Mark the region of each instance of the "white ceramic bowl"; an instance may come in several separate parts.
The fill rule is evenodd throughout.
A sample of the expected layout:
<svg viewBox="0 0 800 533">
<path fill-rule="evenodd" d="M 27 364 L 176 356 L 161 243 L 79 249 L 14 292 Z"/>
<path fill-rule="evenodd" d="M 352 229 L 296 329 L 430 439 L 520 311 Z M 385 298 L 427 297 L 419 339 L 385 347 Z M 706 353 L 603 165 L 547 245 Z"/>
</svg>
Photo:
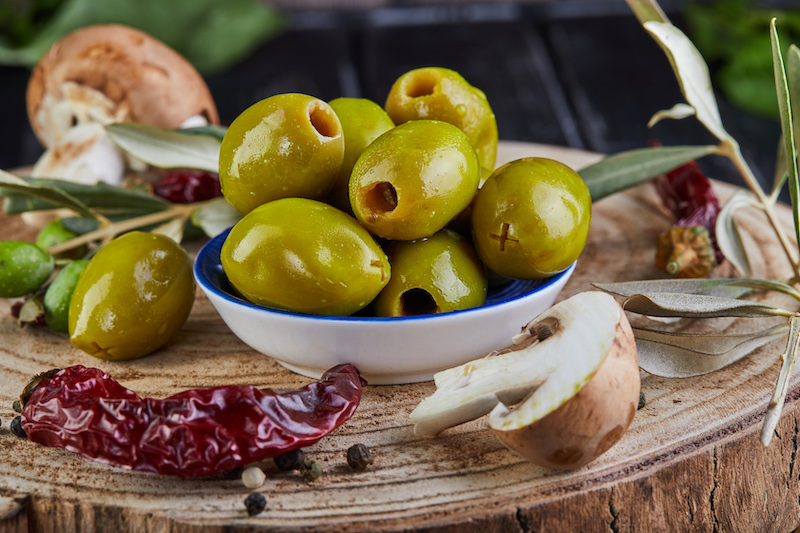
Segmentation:
<svg viewBox="0 0 800 533">
<path fill-rule="evenodd" d="M 370 384 L 398 384 L 431 380 L 434 373 L 463 363 L 509 345 L 512 337 L 529 321 L 552 305 L 574 270 L 575 264 L 565 271 L 549 279 L 528 281 L 513 281 L 489 292 L 485 305 L 467 310 L 414 317 L 377 318 L 356 316 L 334 317 L 301 314 L 257 306 L 239 297 L 230 285 L 221 265 L 220 251 L 227 232 L 210 240 L 199 252 L 194 263 L 195 278 L 219 314 L 235 335 L 252 348 L 273 358 L 288 369 L 316 379 L 326 370 L 340 363 L 353 363 Z"/>
</svg>

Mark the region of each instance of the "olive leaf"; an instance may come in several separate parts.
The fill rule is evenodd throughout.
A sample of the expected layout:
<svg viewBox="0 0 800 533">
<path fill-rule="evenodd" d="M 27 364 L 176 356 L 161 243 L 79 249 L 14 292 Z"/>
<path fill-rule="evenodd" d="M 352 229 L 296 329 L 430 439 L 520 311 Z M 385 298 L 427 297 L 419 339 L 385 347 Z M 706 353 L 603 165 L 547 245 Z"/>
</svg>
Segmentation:
<svg viewBox="0 0 800 533">
<path fill-rule="evenodd" d="M 751 276 L 751 269 L 747 253 L 741 238 L 734 216 L 735 211 L 741 207 L 758 205 L 751 194 L 743 189 L 738 189 L 725 203 L 717 216 L 715 224 L 715 237 L 720 250 L 724 256 L 742 276 L 747 277 Z"/>
<path fill-rule="evenodd" d="M 202 229 L 205 234 L 210 237 L 216 236 L 237 223 L 243 216 L 236 210 L 223 198 L 219 197 L 206 203 L 197 209 L 193 214 L 191 218 L 191 222 L 198 227 Z"/>
<path fill-rule="evenodd" d="M 36 324 L 45 318 L 45 311 L 43 302 L 41 296 L 36 295 L 25 300 L 21 307 L 19 312 L 18 323 L 21 326 L 28 324 Z"/>
<path fill-rule="evenodd" d="M 0 170 L 0 196 L 7 196 L 9 191 L 14 191 L 49 202 L 54 207 L 62 207 L 70 209 L 84 216 L 91 218 L 96 218 L 96 215 L 82 202 L 69 193 L 51 186 L 32 184 L 21 178 L 5 171 Z"/>
<path fill-rule="evenodd" d="M 142 191 L 125 189 L 109 185 L 103 182 L 92 185 L 82 184 L 61 180 L 45 178 L 25 178 L 21 179 L 31 186 L 45 187 L 57 189 L 77 199 L 85 206 L 105 214 L 113 212 L 134 214 L 154 212 L 170 208 L 170 202 Z M 17 214 L 29 211 L 51 209 L 59 205 L 40 197 L 34 196 L 27 192 L 8 193 L 3 207 L 6 214 Z"/>
<path fill-rule="evenodd" d="M 796 299 L 800 300 L 800 292 L 791 285 L 780 280 L 742 279 L 730 278 L 712 279 L 699 278 L 695 279 L 668 279 L 622 282 L 602 283 L 592 283 L 595 287 L 610 293 L 627 298 L 640 294 L 661 293 L 692 294 L 736 298 L 751 290 L 763 290 L 774 291 L 789 295 Z"/>
<path fill-rule="evenodd" d="M 648 373 L 663 377 L 674 378 L 683 378 L 696 376 L 716 371 L 744 357 L 758 348 L 776 340 L 785 337 L 789 329 L 787 324 L 779 324 L 764 330 L 752 333 L 724 335 L 720 334 L 694 334 L 665 332 L 643 328 L 633 328 L 637 346 L 639 366 Z"/>
<path fill-rule="evenodd" d="M 104 126 L 109 138 L 121 149 L 132 156 L 156 167 L 163 168 L 184 168 L 218 172 L 218 162 L 221 141 L 216 137 L 206 134 L 186 133 L 181 130 L 172 130 L 134 123 L 117 123 Z"/>
<path fill-rule="evenodd" d="M 667 18 L 660 6 L 655 0 L 626 0 L 629 6 L 638 20 L 642 23 L 650 21 L 668 22 Z"/>
<path fill-rule="evenodd" d="M 632 150 L 609 156 L 596 163 L 581 169 L 579 173 L 589 189 L 593 202 L 617 192 L 645 182 L 688 162 L 715 152 L 718 147 L 711 145 L 697 146 L 653 147 Z"/>
<path fill-rule="evenodd" d="M 688 104 L 695 109 L 698 120 L 715 136 L 722 141 L 728 141 L 732 139 L 723 126 L 712 86 L 708 68 L 702 56 L 688 37 L 680 30 L 669 22 L 648 21 L 643 23 L 644 28 L 653 36 L 665 52 L 668 58 Z"/>
<path fill-rule="evenodd" d="M 794 312 L 785 310 L 763 303 L 724 297 L 700 294 L 693 294 L 658 292 L 637 294 L 627 298 L 622 305 L 624 309 L 643 315 L 661 317 L 706 318 L 733 317 L 750 317 L 795 316 Z"/>
<path fill-rule="evenodd" d="M 788 178 L 787 165 L 787 160 L 783 135 L 781 134 L 778 144 L 776 156 L 775 167 L 773 179 L 773 186 L 770 197 L 772 203 L 776 202 L 782 188 Z"/>
<path fill-rule="evenodd" d="M 773 434 L 778 424 L 788 389 L 789 379 L 791 375 L 797 353 L 798 345 L 800 341 L 800 317 L 791 317 L 789 320 L 789 332 L 786 349 L 781 355 L 782 364 L 773 395 L 768 406 L 760 435 L 761 442 L 766 446 L 770 443 Z"/>
<path fill-rule="evenodd" d="M 179 216 L 168 221 L 150 230 L 151 233 L 160 234 L 168 237 L 177 243 L 180 244 L 183 239 L 185 227 L 188 219 L 185 217 Z"/>
<path fill-rule="evenodd" d="M 189 135 L 196 135 L 207 136 L 215 138 L 221 142 L 223 140 L 224 136 L 227 131 L 227 127 L 219 125 L 209 124 L 211 125 L 204 126 L 185 128 L 180 130 L 181 133 Z"/>
<path fill-rule="evenodd" d="M 772 47 L 774 72 L 783 141 L 784 152 L 787 164 L 787 178 L 792 206 L 796 240 L 800 243 L 800 179 L 797 166 L 797 153 L 793 129 L 792 109 L 787 78 L 776 27 L 776 19 L 773 18 L 770 23 L 770 35 Z"/>
<path fill-rule="evenodd" d="M 662 110 L 655 113 L 648 123 L 648 128 L 651 128 L 663 119 L 681 119 L 696 115 L 695 109 L 690 105 L 683 103 L 679 103 L 668 110 Z"/>
</svg>

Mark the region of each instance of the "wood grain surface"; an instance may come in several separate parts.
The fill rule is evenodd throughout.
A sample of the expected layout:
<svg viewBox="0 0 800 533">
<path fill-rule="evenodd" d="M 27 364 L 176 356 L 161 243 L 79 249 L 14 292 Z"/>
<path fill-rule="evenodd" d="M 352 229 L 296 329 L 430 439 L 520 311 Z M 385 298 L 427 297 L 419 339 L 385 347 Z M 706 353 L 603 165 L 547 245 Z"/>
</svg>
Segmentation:
<svg viewBox="0 0 800 533">
<path fill-rule="evenodd" d="M 20 328 L 8 314 L 9 300 L 0 303 L 0 531 L 320 531 L 324 532 L 409 531 L 495 532 L 560 531 L 602 532 L 645 531 L 792 531 L 800 522 L 800 488 L 796 466 L 800 386 L 793 376 L 783 415 L 769 448 L 758 439 L 761 422 L 778 373 L 781 342 L 772 343 L 718 373 L 684 380 L 661 379 L 642 372 L 642 388 L 647 400 L 622 440 L 607 453 L 579 471 L 563 472 L 536 467 L 507 450 L 487 430 L 485 419 L 471 422 L 432 438 L 415 437 L 407 415 L 434 388 L 432 383 L 366 387 L 361 405 L 352 420 L 306 452 L 323 464 L 324 475 L 310 484 L 295 473 L 278 472 L 270 460 L 261 463 L 268 476 L 260 490 L 269 500 L 264 513 L 249 518 L 242 503 L 248 493 L 237 473 L 198 480 L 176 479 L 132 472 L 95 463 L 65 451 L 35 445 L 9 432 L 13 401 L 31 376 L 48 368 L 79 364 L 98 366 L 141 395 L 161 397 L 194 387 L 237 383 L 279 388 L 304 386 L 309 381 L 246 347 L 230 333 L 207 300 L 200 294 L 186 327 L 163 351 L 130 363 L 98 361 L 70 347 L 66 336 L 43 329 Z M 649 185 L 595 203 L 588 245 L 560 299 L 591 288 L 591 282 L 664 278 L 654 267 L 655 239 L 670 223 Z M 791 271 L 763 216 L 753 209 L 739 216 L 746 244 L 754 250 L 754 276 L 786 279 Z M 501 143 L 501 162 L 525 155 L 548 155 L 579 168 L 598 156 L 538 145 Z M 739 332 L 763 328 L 763 319 L 718 319 L 685 326 L 705 330 Z M 375 461 L 366 471 L 354 472 L 345 462 L 345 449 L 361 441 L 375 452 Z M 32 231 L 18 218 L 0 218 L 0 239 L 32 238 Z M 725 264 L 712 273 L 719 277 L 735 275 Z M 715 183 L 718 194 L 725 199 L 734 189 Z M 779 211 L 787 226 L 792 222 L 787 208 Z M 520 316 L 520 327 L 534 317 Z M 785 306 L 794 305 L 770 295 Z"/>
</svg>

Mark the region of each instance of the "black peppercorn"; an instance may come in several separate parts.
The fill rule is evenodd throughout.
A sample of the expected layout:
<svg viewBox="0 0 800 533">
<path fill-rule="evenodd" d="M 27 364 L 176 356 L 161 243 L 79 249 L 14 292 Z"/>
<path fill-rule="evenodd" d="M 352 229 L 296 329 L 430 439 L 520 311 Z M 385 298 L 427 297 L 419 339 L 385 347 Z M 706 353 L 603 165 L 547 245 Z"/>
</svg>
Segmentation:
<svg viewBox="0 0 800 533">
<path fill-rule="evenodd" d="M 370 464 L 373 462 L 371 451 L 366 445 L 359 443 L 350 447 L 347 451 L 347 462 L 354 470 L 363 470 Z"/>
<path fill-rule="evenodd" d="M 260 492 L 251 492 L 246 498 L 244 502 L 247 512 L 249 516 L 253 516 L 259 514 L 264 511 L 266 507 L 267 501 L 266 497 Z"/>
<path fill-rule="evenodd" d="M 637 410 L 642 409 L 646 404 L 646 398 L 644 392 L 640 392 L 639 402 L 638 405 Z"/>
<path fill-rule="evenodd" d="M 10 429 L 12 433 L 18 437 L 22 438 L 27 439 L 27 435 L 21 425 L 21 417 L 17 416 L 11 421 L 10 425 Z"/>
<path fill-rule="evenodd" d="M 305 457 L 304 453 L 301 448 L 284 453 L 273 458 L 273 461 L 277 468 L 282 471 L 288 471 L 298 469 L 304 461 Z"/>
<path fill-rule="evenodd" d="M 20 413 L 22 412 L 22 408 L 21 401 L 19 400 L 15 400 L 12 405 L 13 409 L 15 412 Z"/>
<path fill-rule="evenodd" d="M 312 459 L 305 459 L 300 466 L 298 470 L 305 480 L 310 482 L 314 481 L 321 476 L 322 472 L 322 468 L 321 464 L 317 461 Z"/>
</svg>

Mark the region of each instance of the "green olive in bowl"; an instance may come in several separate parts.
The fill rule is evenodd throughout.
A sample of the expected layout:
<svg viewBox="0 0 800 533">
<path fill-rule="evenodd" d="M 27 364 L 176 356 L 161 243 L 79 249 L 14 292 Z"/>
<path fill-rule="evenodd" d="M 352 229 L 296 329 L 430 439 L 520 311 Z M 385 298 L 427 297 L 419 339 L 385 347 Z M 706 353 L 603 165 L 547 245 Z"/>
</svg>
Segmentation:
<svg viewBox="0 0 800 533">
<path fill-rule="evenodd" d="M 578 174 L 566 165 L 552 159 L 532 157 L 512 161 L 498 168 L 482 186 L 472 203 L 471 224 L 474 244 L 481 259 L 486 267 L 503 276 L 520 279 L 532 279 L 545 278 L 566 270 L 580 255 L 586 243 L 591 219 L 591 199 L 587 186 Z"/>
<path fill-rule="evenodd" d="M 380 316 L 411 316 L 447 312 L 477 307 L 484 304 L 487 292 L 487 279 L 485 270 L 473 248 L 465 238 L 453 231 L 445 229 L 428 238 L 411 241 L 401 241 L 392 244 L 389 249 L 389 260 L 392 266 L 392 278 L 374 302 L 375 315 Z"/>
<path fill-rule="evenodd" d="M 412 240 L 431 236 L 441 229 L 469 205 L 478 187 L 480 176 L 480 166 L 474 149 L 466 136 L 460 129 L 446 122 L 431 120 L 419 120 L 405 123 L 386 132 L 368 146 L 357 160 L 350 178 L 349 187 L 350 204 L 357 219 L 373 234 L 389 240 Z"/>
<path fill-rule="evenodd" d="M 339 174 L 344 156 L 344 138 L 340 121 L 330 105 L 319 99 L 304 94 L 288 93 L 273 96 L 254 104 L 241 113 L 229 127 L 221 143 L 219 159 L 219 175 L 223 195 L 234 208 L 244 214 L 265 203 L 276 199 L 290 197 L 322 198 L 331 190 Z"/>
<path fill-rule="evenodd" d="M 163 235 L 141 232 L 131 232 L 113 240 L 98 251 L 81 273 L 71 298 L 68 317 L 68 328 L 72 345 L 97 358 L 111 360 L 127 360 L 145 356 L 166 344 L 180 329 L 188 317 L 194 301 L 195 289 L 191 259 L 185 250 L 173 240 Z"/>
<path fill-rule="evenodd" d="M 265 204 L 250 212 L 231 229 L 221 250 L 221 264 L 230 283 L 244 298 L 258 305 L 309 314 L 332 315 L 351 315 L 371 302 L 389 280 L 391 268 L 386 255 L 367 230 L 348 214 L 325 203 L 304 198 L 286 198 Z"/>
</svg>

